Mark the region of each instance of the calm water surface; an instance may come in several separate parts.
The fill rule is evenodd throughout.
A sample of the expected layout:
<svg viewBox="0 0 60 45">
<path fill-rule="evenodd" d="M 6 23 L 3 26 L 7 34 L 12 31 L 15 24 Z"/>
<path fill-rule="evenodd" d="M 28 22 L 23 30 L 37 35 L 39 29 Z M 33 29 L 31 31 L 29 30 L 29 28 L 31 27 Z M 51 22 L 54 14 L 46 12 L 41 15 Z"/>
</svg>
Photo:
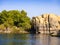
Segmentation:
<svg viewBox="0 0 60 45">
<path fill-rule="evenodd" d="M 53 37 L 46 35 L 39 35 L 27 34 L 0 34 L 0 45 L 60 45 L 60 38 L 58 37 Z"/>
</svg>

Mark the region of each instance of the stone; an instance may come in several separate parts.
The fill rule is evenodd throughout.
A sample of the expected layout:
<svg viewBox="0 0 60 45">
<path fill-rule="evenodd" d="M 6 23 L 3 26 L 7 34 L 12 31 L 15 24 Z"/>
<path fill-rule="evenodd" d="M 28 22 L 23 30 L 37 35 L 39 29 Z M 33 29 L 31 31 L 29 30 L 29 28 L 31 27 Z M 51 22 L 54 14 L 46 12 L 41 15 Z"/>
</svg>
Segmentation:
<svg viewBox="0 0 60 45">
<path fill-rule="evenodd" d="M 37 32 L 42 32 L 42 30 L 44 34 L 45 33 L 49 32 L 49 27 L 50 29 L 50 31 L 51 33 L 57 31 L 55 30 L 60 30 L 60 16 L 58 16 L 55 14 L 42 14 L 42 15 L 34 17 L 33 19 L 32 17 L 32 22 L 35 29 L 39 31 Z M 48 16 L 49 16 L 49 17 L 48 18 Z"/>
</svg>

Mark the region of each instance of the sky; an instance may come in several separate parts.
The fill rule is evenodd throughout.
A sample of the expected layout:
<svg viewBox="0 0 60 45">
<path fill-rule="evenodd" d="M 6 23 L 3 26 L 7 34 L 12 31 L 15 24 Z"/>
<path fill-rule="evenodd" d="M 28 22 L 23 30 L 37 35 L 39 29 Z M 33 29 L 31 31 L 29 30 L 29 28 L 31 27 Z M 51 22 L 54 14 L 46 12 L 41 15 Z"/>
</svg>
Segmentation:
<svg viewBox="0 0 60 45">
<path fill-rule="evenodd" d="M 20 10 L 18 11 L 25 10 L 26 11 L 28 16 L 31 18 L 34 16 L 38 16 L 42 14 L 49 13 L 53 13 L 59 15 L 60 15 L 60 0 L 0 0 L 0 12 L 4 10 Z"/>
</svg>

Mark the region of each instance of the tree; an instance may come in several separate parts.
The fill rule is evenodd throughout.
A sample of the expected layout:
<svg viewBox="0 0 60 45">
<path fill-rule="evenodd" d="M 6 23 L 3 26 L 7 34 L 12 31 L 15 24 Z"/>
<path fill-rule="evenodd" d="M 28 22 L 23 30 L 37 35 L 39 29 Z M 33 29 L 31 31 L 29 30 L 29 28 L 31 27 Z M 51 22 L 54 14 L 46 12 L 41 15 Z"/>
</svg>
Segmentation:
<svg viewBox="0 0 60 45">
<path fill-rule="evenodd" d="M 8 11 L 4 10 L 1 12 L 0 13 L 0 24 L 4 24 L 5 27 L 16 26 L 17 27 L 21 27 L 25 30 L 27 30 L 31 28 L 30 19 L 27 15 L 27 14 L 24 10 L 20 11 L 16 10 L 12 10 Z"/>
</svg>

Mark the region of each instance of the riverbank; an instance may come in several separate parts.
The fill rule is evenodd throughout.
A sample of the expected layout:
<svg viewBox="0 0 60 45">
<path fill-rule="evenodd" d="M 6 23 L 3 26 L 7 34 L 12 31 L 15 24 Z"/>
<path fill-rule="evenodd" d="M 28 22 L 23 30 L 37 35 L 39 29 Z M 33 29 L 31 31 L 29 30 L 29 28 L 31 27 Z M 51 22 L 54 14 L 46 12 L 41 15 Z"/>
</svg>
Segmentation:
<svg viewBox="0 0 60 45">
<path fill-rule="evenodd" d="M 0 26 L 0 34 L 3 33 L 8 33 L 6 34 L 15 33 L 24 33 L 22 34 L 27 33 L 31 33 L 27 30 L 25 30 L 21 27 L 12 26 L 8 27 Z"/>
<path fill-rule="evenodd" d="M 29 34 L 29 32 L 25 31 L 14 32 L 10 31 L 0 31 L 0 34 L 15 34 L 13 33 L 17 34 L 15 33 L 20 34 Z"/>
</svg>

